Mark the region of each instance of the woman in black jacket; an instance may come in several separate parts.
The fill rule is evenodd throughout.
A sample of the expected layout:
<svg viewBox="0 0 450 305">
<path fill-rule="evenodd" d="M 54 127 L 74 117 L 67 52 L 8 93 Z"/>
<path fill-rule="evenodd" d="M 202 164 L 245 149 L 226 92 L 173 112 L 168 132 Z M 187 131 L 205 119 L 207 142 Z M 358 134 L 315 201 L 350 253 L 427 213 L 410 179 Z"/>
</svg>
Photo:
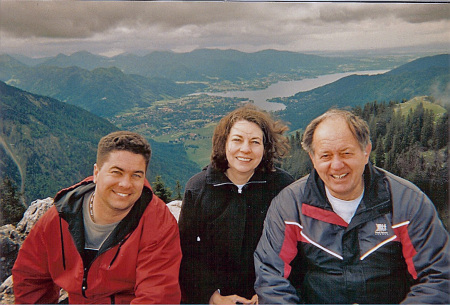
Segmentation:
<svg viewBox="0 0 450 305">
<path fill-rule="evenodd" d="M 211 163 L 201 172 L 192 177 L 187 183 L 179 223 L 182 250 L 183 254 L 180 273 L 180 282 L 182 290 L 182 303 L 235 304 L 233 303 L 257 304 L 257 297 L 253 288 L 255 280 L 253 254 L 260 237 L 266 213 L 272 199 L 286 186 L 295 181 L 288 173 L 274 166 L 275 160 L 285 155 L 289 148 L 287 139 L 282 135 L 288 128 L 279 122 L 275 122 L 268 113 L 259 110 L 251 105 L 246 105 L 230 113 L 221 120 L 214 131 Z"/>
</svg>

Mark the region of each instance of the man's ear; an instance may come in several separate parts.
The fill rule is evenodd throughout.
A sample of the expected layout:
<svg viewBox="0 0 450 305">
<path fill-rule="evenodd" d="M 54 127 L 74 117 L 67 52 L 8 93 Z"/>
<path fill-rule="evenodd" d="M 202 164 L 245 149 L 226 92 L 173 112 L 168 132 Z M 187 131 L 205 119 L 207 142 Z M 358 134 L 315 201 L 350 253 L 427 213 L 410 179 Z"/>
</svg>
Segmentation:
<svg viewBox="0 0 450 305">
<path fill-rule="evenodd" d="M 366 147 L 364 151 L 366 159 L 366 164 L 367 164 L 369 159 L 372 148 L 372 144 L 370 141 L 369 143 Z"/>
<path fill-rule="evenodd" d="M 97 178 L 99 170 L 99 168 L 97 164 L 97 163 L 94 164 L 93 177 L 93 182 L 96 183 Z"/>
</svg>

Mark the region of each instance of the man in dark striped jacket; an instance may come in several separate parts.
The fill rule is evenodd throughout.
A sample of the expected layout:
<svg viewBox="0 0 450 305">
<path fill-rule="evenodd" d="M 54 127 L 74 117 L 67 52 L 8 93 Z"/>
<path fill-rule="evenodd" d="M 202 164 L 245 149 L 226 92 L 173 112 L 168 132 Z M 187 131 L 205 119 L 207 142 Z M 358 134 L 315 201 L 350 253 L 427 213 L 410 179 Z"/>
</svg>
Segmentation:
<svg viewBox="0 0 450 305">
<path fill-rule="evenodd" d="M 263 234 L 255 252 L 256 290 L 261 304 L 314 303 L 386 303 L 449 303 L 449 236 L 438 217 L 434 205 L 426 195 L 411 183 L 370 164 L 369 159 L 371 148 L 369 129 L 366 122 L 349 112 L 340 110 L 330 110 L 310 123 L 303 136 L 303 147 L 309 154 L 314 166 L 311 174 L 293 183 L 282 191 L 273 199 L 265 221 Z"/>
</svg>

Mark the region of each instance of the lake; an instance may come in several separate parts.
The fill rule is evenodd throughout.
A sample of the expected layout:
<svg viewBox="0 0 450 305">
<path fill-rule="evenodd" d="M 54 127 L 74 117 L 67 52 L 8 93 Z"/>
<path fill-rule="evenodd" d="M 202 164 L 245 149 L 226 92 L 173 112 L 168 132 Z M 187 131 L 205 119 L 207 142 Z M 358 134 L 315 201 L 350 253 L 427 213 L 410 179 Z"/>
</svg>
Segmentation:
<svg viewBox="0 0 450 305">
<path fill-rule="evenodd" d="M 197 94 L 206 94 L 214 96 L 229 97 L 245 98 L 254 102 L 259 107 L 267 111 L 276 111 L 285 109 L 285 105 L 281 103 L 275 103 L 267 102 L 267 99 L 278 97 L 289 97 L 299 92 L 308 91 L 316 88 L 336 81 L 344 77 L 355 74 L 362 75 L 369 75 L 382 74 L 390 70 L 369 70 L 367 71 L 362 71 L 338 73 L 323 75 L 314 78 L 290 81 L 281 81 L 271 85 L 265 89 L 259 90 L 236 91 L 220 92 L 196 93 Z"/>
</svg>

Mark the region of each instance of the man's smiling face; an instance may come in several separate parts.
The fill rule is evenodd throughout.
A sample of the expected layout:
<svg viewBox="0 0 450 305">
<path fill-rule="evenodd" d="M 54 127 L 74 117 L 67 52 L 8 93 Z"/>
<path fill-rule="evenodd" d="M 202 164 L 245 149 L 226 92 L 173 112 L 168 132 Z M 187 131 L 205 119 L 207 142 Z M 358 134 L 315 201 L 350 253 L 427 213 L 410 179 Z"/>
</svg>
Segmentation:
<svg viewBox="0 0 450 305">
<path fill-rule="evenodd" d="M 314 152 L 309 154 L 315 169 L 333 196 L 343 200 L 351 200 L 357 198 L 362 192 L 364 188 L 363 179 L 363 174 L 365 166 L 368 162 L 372 144 L 368 144 L 363 150 L 344 119 L 340 118 L 328 118 L 319 124 L 314 132 L 313 139 L 313 148 Z"/>
<path fill-rule="evenodd" d="M 95 221 L 99 223 L 110 223 L 122 218 L 126 215 L 140 196 L 141 196 L 145 180 L 146 166 L 145 160 L 142 155 L 122 150 L 115 150 L 110 153 L 106 161 L 99 167 L 96 163 L 94 166 L 94 181 L 96 185 L 94 204 L 94 209 Z"/>
</svg>

